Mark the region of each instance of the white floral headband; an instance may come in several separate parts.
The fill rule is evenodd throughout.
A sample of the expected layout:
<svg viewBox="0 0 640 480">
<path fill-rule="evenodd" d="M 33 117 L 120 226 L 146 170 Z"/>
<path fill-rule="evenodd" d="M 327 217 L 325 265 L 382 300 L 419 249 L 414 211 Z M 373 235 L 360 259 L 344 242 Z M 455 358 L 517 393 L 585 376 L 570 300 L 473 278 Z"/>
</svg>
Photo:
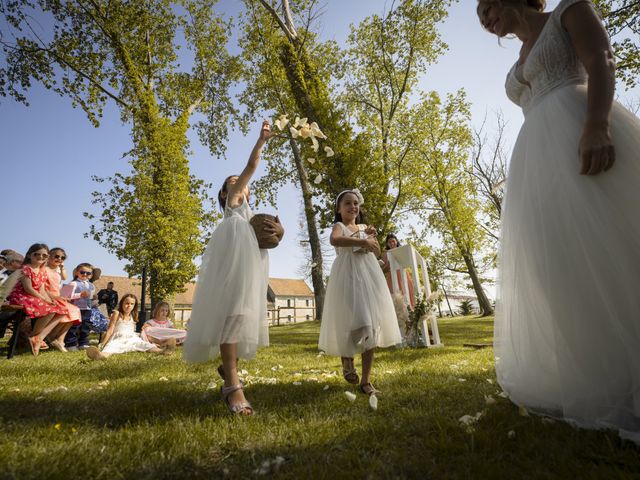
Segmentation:
<svg viewBox="0 0 640 480">
<path fill-rule="evenodd" d="M 335 201 L 335 206 L 337 210 L 338 206 L 338 202 L 342 195 L 346 193 L 350 193 L 354 194 L 357 198 L 360 206 L 364 204 L 364 199 L 360 191 L 356 188 L 357 189 L 350 189 L 344 190 L 338 194 Z"/>
</svg>

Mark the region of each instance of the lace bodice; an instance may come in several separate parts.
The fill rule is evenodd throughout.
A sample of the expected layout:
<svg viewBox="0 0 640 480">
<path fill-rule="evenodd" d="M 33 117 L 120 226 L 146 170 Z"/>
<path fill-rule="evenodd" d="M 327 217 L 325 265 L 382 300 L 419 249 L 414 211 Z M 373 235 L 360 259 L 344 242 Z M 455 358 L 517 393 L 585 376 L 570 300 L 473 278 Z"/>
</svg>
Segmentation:
<svg viewBox="0 0 640 480">
<path fill-rule="evenodd" d="M 562 26 L 561 17 L 564 11 L 570 6 L 586 0 L 562 0 L 553 11 L 544 26 L 523 65 L 514 64 L 507 76 L 505 87 L 508 98 L 521 107 L 525 113 L 547 93 L 557 88 L 569 85 L 587 84 L 587 73 L 577 56 L 568 33 Z"/>
<path fill-rule="evenodd" d="M 224 210 L 224 218 L 229 218 L 235 215 L 240 217 L 248 221 L 253 217 L 253 214 L 246 197 L 244 197 L 242 203 L 238 206 L 234 208 L 226 206 Z"/>
</svg>

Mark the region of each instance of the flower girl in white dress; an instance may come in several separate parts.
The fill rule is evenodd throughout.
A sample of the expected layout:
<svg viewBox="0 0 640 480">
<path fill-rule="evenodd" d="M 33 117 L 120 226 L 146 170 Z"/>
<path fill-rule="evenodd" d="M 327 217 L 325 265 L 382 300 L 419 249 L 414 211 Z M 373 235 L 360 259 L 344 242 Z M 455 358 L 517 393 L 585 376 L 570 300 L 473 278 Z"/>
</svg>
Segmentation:
<svg viewBox="0 0 640 480">
<path fill-rule="evenodd" d="M 231 176 L 226 179 L 218 195 L 219 202 L 224 211 L 224 219 L 216 228 L 203 255 L 198 277 L 188 333 L 184 346 L 183 356 L 187 362 L 203 362 L 222 354 L 222 368 L 218 372 L 225 378 L 222 393 L 224 403 L 231 412 L 243 415 L 253 415 L 253 409 L 246 399 L 237 372 L 237 357 L 249 359 L 255 357 L 257 346 L 268 346 L 268 329 L 266 307 L 268 276 L 268 255 L 266 250 L 260 250 L 254 230 L 249 221 L 253 215 L 248 203 L 249 191 L 248 184 L 258 165 L 262 149 L 268 139 L 275 135 L 266 120 L 262 125 L 260 135 L 251 153 L 246 166 L 239 176 Z M 282 234 L 281 225 L 266 220 L 267 227 L 277 236 Z"/>
<path fill-rule="evenodd" d="M 164 350 L 151 343 L 144 340 L 136 333 L 135 329 L 137 321 L 137 311 L 138 301 L 136 296 L 132 294 L 126 294 L 120 300 L 117 310 L 113 312 L 110 318 L 109 326 L 107 330 L 103 341 L 104 346 L 101 352 L 96 346 L 89 347 L 86 351 L 88 357 L 94 360 L 106 360 L 110 355 L 137 351 L 155 353 L 163 353 Z"/>
<path fill-rule="evenodd" d="M 319 348 L 329 355 L 341 356 L 344 377 L 347 382 L 358 385 L 362 392 L 369 395 L 377 393 L 369 380 L 376 346 L 385 347 L 400 344 L 402 340 L 392 299 L 384 276 L 377 260 L 380 250 L 375 229 L 365 224 L 360 208 L 364 200 L 358 189 L 342 191 L 335 200 L 336 215 L 329 242 L 336 248 L 337 255 L 330 272 L 320 330 Z M 362 378 L 359 377 L 354 366 L 354 356 L 357 352 L 362 354 Z"/>
</svg>

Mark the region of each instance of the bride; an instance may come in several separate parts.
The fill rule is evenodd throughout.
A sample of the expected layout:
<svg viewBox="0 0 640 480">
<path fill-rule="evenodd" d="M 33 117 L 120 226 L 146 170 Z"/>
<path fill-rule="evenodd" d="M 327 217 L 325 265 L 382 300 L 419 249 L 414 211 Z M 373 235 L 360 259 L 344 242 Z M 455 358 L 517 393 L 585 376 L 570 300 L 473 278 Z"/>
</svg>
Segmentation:
<svg viewBox="0 0 640 480">
<path fill-rule="evenodd" d="M 506 95 L 523 109 L 525 119 L 512 154 L 503 214 L 499 274 L 499 290 L 495 329 L 496 368 L 500 384 L 514 402 L 542 414 L 555 416 L 583 428 L 614 428 L 623 437 L 640 443 L 640 120 L 613 100 L 615 82 L 613 57 L 607 35 L 591 3 L 585 0 L 562 0 L 553 12 L 544 12 L 545 0 L 478 0 L 477 13 L 484 28 L 500 37 L 515 35 L 522 43 L 520 56 L 506 77 Z"/>
</svg>

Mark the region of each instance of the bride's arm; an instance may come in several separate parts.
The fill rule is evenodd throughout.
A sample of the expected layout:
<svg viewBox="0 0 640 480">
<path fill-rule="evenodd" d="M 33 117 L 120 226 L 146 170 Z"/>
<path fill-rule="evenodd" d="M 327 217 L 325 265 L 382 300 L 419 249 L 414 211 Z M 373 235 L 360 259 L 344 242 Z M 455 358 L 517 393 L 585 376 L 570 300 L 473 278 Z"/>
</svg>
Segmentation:
<svg viewBox="0 0 640 480">
<path fill-rule="evenodd" d="M 606 31 L 590 2 L 580 2 L 567 8 L 561 18 L 561 23 L 569 34 L 579 59 L 587 71 L 588 75 L 588 94 L 587 115 L 579 149 L 582 164 L 580 174 L 594 175 L 611 168 L 615 160 L 615 153 L 609 131 L 609 116 L 613 100 L 615 85 L 615 64 L 612 51 Z"/>
</svg>

